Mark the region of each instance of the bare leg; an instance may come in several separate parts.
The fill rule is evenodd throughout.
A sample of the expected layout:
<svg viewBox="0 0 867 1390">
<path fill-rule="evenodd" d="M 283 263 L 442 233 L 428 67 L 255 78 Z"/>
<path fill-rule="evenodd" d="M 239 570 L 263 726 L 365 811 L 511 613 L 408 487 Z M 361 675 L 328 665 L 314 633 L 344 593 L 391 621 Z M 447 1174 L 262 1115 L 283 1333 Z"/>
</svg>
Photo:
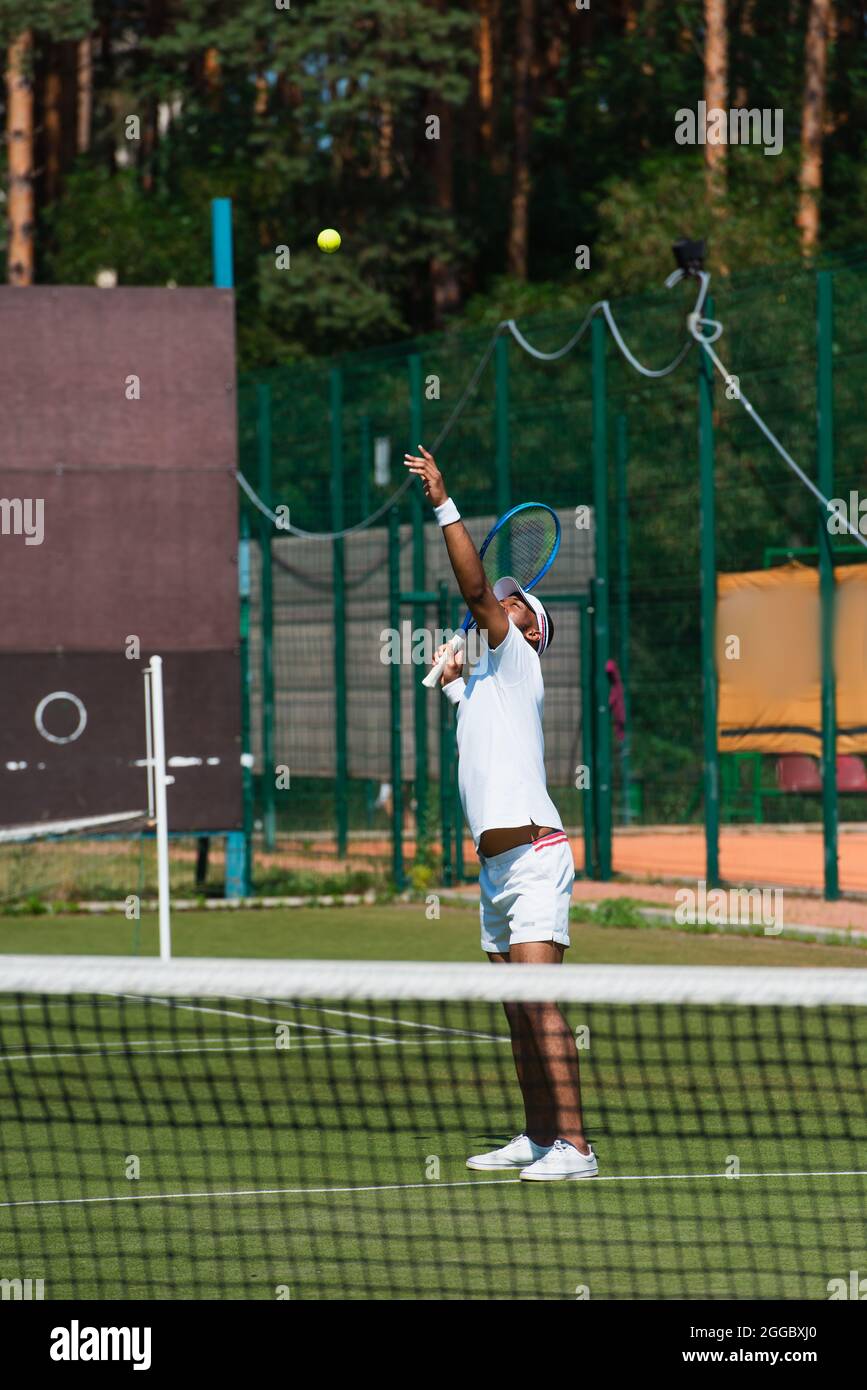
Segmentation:
<svg viewBox="0 0 867 1390">
<path fill-rule="evenodd" d="M 505 1003 L 504 1007 L 511 1031 L 513 1056 L 525 1106 L 526 1132 L 536 1144 L 548 1146 L 557 1138 L 571 1142 L 581 1153 L 588 1153 L 590 1147 L 583 1134 L 578 1057 L 575 1042 L 568 1024 L 555 1003 Z M 563 947 L 551 942 L 515 943 L 509 954 L 491 954 L 490 958 L 497 963 L 562 963 Z"/>
</svg>

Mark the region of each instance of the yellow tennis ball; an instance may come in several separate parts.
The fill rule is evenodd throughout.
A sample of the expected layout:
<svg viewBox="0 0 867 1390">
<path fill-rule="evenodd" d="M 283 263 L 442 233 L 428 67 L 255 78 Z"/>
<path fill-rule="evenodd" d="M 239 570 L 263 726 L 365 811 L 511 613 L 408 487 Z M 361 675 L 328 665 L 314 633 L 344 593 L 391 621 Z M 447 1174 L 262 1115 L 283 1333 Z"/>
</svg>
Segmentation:
<svg viewBox="0 0 867 1390">
<path fill-rule="evenodd" d="M 333 228 L 326 228 L 319 233 L 317 240 L 317 244 L 320 250 L 329 254 L 336 252 L 339 248 L 341 244 L 341 238 L 339 233 Z"/>
</svg>

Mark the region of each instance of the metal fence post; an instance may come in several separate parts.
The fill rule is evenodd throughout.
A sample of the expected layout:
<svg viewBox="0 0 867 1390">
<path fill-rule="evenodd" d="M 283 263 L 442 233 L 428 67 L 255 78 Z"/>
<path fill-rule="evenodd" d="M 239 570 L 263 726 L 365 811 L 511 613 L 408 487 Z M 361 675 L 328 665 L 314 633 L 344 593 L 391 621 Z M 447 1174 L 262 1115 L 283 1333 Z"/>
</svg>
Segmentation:
<svg viewBox="0 0 867 1390">
<path fill-rule="evenodd" d="M 442 881 L 445 886 L 452 886 L 453 880 L 451 829 L 451 816 L 452 800 L 451 789 L 452 767 L 452 742 L 450 722 L 450 703 L 439 691 L 439 705 L 440 806 Z M 448 584 L 442 580 L 438 583 L 438 627 L 444 631 L 448 628 Z"/>
<path fill-rule="evenodd" d="M 264 841 L 267 850 L 274 850 L 276 840 L 274 713 L 273 625 L 272 522 L 260 511 L 258 520 L 261 572 L 261 631 L 262 727 L 262 798 Z M 264 503 L 272 509 L 272 444 L 270 387 L 266 384 L 257 383 L 258 415 L 259 491 Z"/>
<path fill-rule="evenodd" d="M 225 892 L 227 897 L 246 897 L 250 894 L 252 876 L 254 797 L 251 743 L 250 596 L 250 530 L 248 516 L 241 512 L 238 555 L 240 633 L 239 637 L 241 696 L 242 831 L 229 831 L 226 840 Z M 211 199 L 212 280 L 215 288 L 234 289 L 234 271 L 232 201 L 228 198 Z"/>
<path fill-rule="evenodd" d="M 335 729 L 335 801 L 337 828 L 337 856 L 346 857 L 348 847 L 347 724 L 345 600 L 345 543 L 341 538 L 332 541 L 332 563 L 334 610 Z M 330 374 L 331 529 L 336 532 L 344 528 L 343 436 L 342 425 L 343 385 L 341 368 L 333 367 Z"/>
<path fill-rule="evenodd" d="M 587 771 L 588 785 L 582 789 L 582 806 L 584 857 L 584 874 L 587 879 L 597 877 L 595 862 L 595 821 L 594 806 L 596 771 L 593 751 L 594 733 L 593 632 L 592 634 L 593 606 L 590 600 L 582 598 L 579 602 L 579 630 L 582 760 Z"/>
<path fill-rule="evenodd" d="M 619 626 L 618 650 L 620 675 L 623 690 L 625 726 L 620 755 L 623 802 L 623 822 L 628 826 L 633 819 L 630 773 L 631 729 L 631 710 L 629 656 L 629 563 L 627 474 L 628 456 L 628 422 L 625 414 L 619 414 L 616 423 L 616 458 L 618 537 L 618 577 L 617 582 Z"/>
<path fill-rule="evenodd" d="M 238 551 L 238 567 L 240 622 L 241 724 L 240 744 L 242 775 L 242 832 L 233 831 L 227 836 L 225 893 L 228 898 L 246 897 L 250 894 L 252 873 L 252 846 L 254 807 L 253 773 L 251 747 L 251 683 L 250 638 L 250 526 L 246 511 L 242 510 L 240 521 L 240 537 Z"/>
<path fill-rule="evenodd" d="M 416 857 L 423 861 L 427 853 L 429 788 L 427 736 L 428 692 L 416 679 L 413 692 L 416 820 Z M 422 491 L 419 481 L 415 478 L 410 486 L 412 534 L 412 588 L 419 593 L 425 590 L 425 546 Z M 410 422 L 411 446 L 413 450 L 421 440 L 423 389 L 421 356 L 412 353 L 409 358 Z M 414 642 L 417 634 L 426 628 L 426 608 L 422 602 L 412 605 L 412 629 Z"/>
<path fill-rule="evenodd" d="M 594 629 L 595 730 L 596 778 L 596 817 L 599 877 L 604 881 L 610 879 L 612 870 L 612 814 L 611 729 L 607 664 L 610 653 L 610 603 L 608 521 L 607 399 L 606 380 L 606 328 L 604 320 L 597 316 L 592 322 L 592 407 L 594 508 L 595 512 L 596 566 Z"/>
<path fill-rule="evenodd" d="M 402 732 L 401 723 L 401 666 L 399 657 L 390 664 L 391 755 L 392 803 L 392 871 L 395 888 L 400 892 L 406 885 L 403 858 Z M 400 563 L 399 508 L 394 506 L 389 509 L 388 519 L 389 625 L 393 633 L 400 634 Z"/>
<path fill-rule="evenodd" d="M 457 884 L 465 880 L 464 846 L 464 819 L 461 801 L 456 758 L 452 800 L 454 824 L 455 844 L 454 879 Z M 450 630 L 454 631 L 458 629 L 462 615 L 462 599 L 456 596 L 451 599 Z"/>
<path fill-rule="evenodd" d="M 698 375 L 700 495 L 700 523 L 701 647 L 703 734 L 703 775 L 707 884 L 713 886 L 719 884 L 719 762 L 717 746 L 717 682 L 715 644 L 717 595 L 716 587 L 715 516 L 715 460 L 713 418 L 713 364 L 703 349 L 699 354 Z M 714 313 L 713 300 L 709 298 L 704 312 L 709 319 Z"/>
<path fill-rule="evenodd" d="M 836 694 L 834 662 L 835 581 L 833 548 L 828 526 L 828 517 L 820 508 L 818 527 L 818 557 L 821 615 L 822 804 L 823 810 L 824 884 L 826 901 L 839 899 L 838 828 L 839 814 L 836 775 Z M 834 496 L 833 375 L 833 278 L 831 272 L 823 271 L 817 273 L 817 402 L 818 486 L 826 497 Z"/>
<path fill-rule="evenodd" d="M 505 336 L 499 336 L 495 346 L 495 459 L 496 481 L 496 509 L 499 517 L 511 508 L 511 451 L 509 401 L 509 339 Z"/>
</svg>

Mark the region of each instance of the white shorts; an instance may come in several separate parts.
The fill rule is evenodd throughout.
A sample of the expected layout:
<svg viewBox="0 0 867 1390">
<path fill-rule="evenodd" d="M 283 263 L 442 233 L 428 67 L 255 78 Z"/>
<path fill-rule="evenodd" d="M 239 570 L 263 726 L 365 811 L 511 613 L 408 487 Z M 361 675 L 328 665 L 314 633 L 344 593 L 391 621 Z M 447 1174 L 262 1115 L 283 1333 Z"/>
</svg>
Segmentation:
<svg viewBox="0 0 867 1390">
<path fill-rule="evenodd" d="M 482 950 L 488 953 L 507 953 L 513 943 L 550 941 L 569 947 L 569 913 L 575 869 L 571 847 L 560 831 L 530 844 L 524 844 L 489 858 L 480 857 L 480 917 Z"/>
</svg>

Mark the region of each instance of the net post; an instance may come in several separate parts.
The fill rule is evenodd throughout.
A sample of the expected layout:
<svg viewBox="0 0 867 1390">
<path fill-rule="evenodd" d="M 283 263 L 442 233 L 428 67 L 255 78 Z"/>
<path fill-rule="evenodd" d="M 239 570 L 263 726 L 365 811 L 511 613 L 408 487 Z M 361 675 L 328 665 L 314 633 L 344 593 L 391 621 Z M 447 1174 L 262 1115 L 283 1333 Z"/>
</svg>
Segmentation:
<svg viewBox="0 0 867 1390">
<path fill-rule="evenodd" d="M 274 850 L 276 841 L 274 723 L 273 614 L 272 525 L 268 517 L 259 512 L 259 523 L 262 660 L 262 780 L 261 787 L 265 849 Z M 259 489 L 261 498 L 268 507 L 272 507 L 272 422 L 270 385 L 261 382 L 257 384 L 258 422 Z"/>
<path fill-rule="evenodd" d="M 835 579 L 833 552 L 827 517 L 819 509 L 818 526 L 818 554 L 821 622 L 822 804 L 823 812 L 824 898 L 831 901 L 839 899 L 838 828 L 839 817 L 836 772 L 836 746 L 837 742 L 834 655 Z M 833 378 L 833 280 L 831 271 L 820 271 L 817 275 L 817 421 L 818 486 L 826 497 L 834 496 Z"/>
<path fill-rule="evenodd" d="M 426 856 L 428 833 L 429 776 L 427 739 L 428 699 L 426 690 L 417 679 L 414 683 L 414 747 L 416 815 L 416 860 L 423 863 Z M 422 498 L 422 491 L 417 479 L 410 486 L 412 534 L 412 586 L 417 593 L 426 589 L 425 543 Z M 423 425 L 422 414 L 423 391 L 422 362 L 420 354 L 414 352 L 408 358 L 409 381 L 411 446 L 414 450 L 421 439 Z M 426 621 L 425 604 L 419 603 L 412 607 L 412 625 L 414 633 L 424 629 Z"/>
<path fill-rule="evenodd" d="M 148 793 L 148 819 L 154 820 L 156 813 L 156 808 L 154 794 L 153 763 L 153 736 L 151 702 L 151 674 L 149 666 L 143 670 L 145 714 L 147 785 Z"/>
<path fill-rule="evenodd" d="M 346 682 L 345 567 L 345 541 L 335 538 L 332 542 L 332 564 L 334 607 L 335 734 L 335 796 L 337 827 L 337 856 L 344 859 L 348 851 L 348 822 Z M 332 367 L 330 377 L 331 525 L 334 532 L 342 531 L 344 524 L 343 415 L 343 375 L 341 367 Z"/>
<path fill-rule="evenodd" d="M 167 796 L 163 679 L 163 665 L 161 657 L 153 655 L 149 666 L 150 708 L 152 727 L 152 757 L 151 768 L 153 780 L 156 825 L 160 959 L 168 961 L 171 957 L 170 894 L 169 875 Z"/>
<path fill-rule="evenodd" d="M 713 364 L 704 350 L 699 354 L 698 375 L 700 498 L 700 551 L 702 700 L 704 757 L 703 768 L 706 858 L 706 880 L 709 887 L 719 884 L 719 763 L 717 745 L 718 702 L 715 651 L 716 610 L 717 598 L 715 532 L 715 464 L 713 418 Z M 714 312 L 713 300 L 708 297 L 706 315 L 710 320 Z"/>
<path fill-rule="evenodd" d="M 606 382 L 606 327 L 603 319 L 598 315 L 592 322 L 592 393 L 593 487 L 596 530 L 596 578 L 594 604 L 594 645 L 596 789 L 596 821 L 598 852 L 598 875 L 602 881 L 610 880 L 612 869 L 611 759 L 611 734 L 607 666 L 610 653 L 610 615 L 608 525 L 607 391 Z"/>
</svg>

